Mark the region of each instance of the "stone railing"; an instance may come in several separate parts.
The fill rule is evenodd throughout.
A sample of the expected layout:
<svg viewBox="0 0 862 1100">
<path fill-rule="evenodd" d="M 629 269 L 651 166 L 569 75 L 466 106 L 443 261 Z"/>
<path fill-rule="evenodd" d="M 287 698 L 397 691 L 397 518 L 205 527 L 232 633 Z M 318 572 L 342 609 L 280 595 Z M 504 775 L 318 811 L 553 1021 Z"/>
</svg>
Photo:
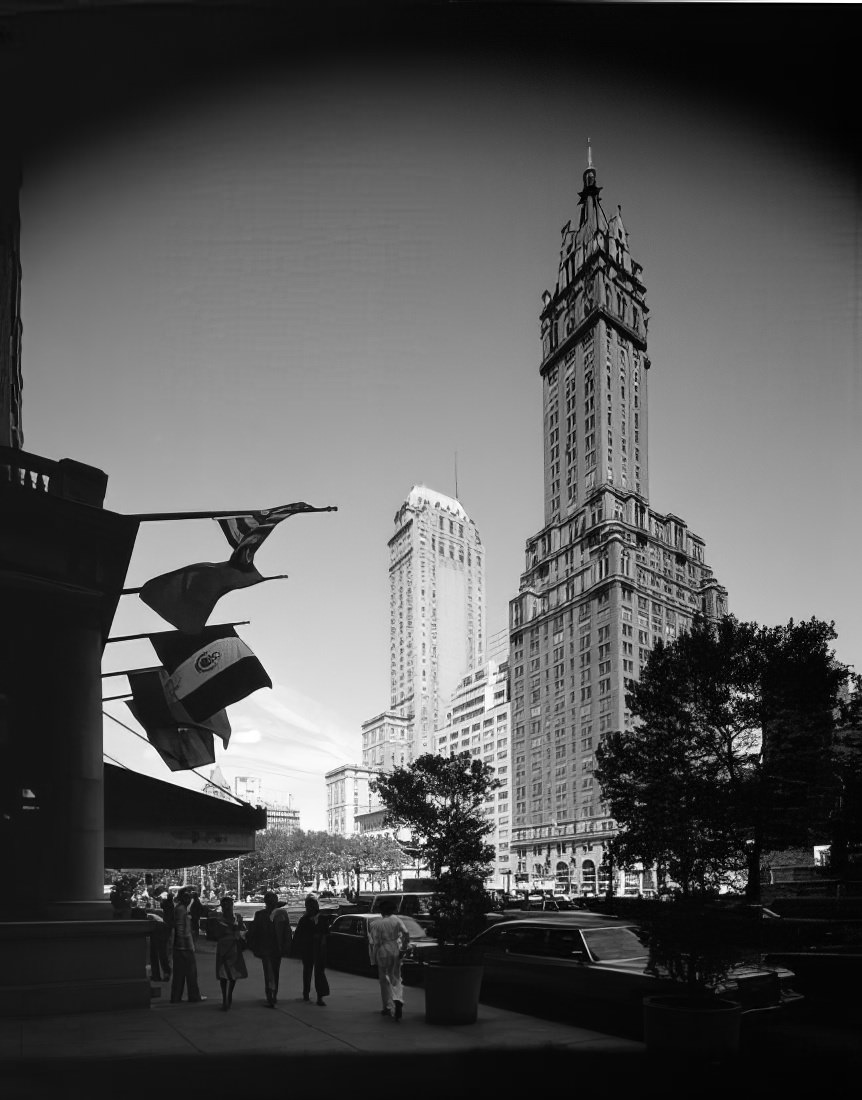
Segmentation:
<svg viewBox="0 0 862 1100">
<path fill-rule="evenodd" d="M 30 492 L 41 493 L 97 507 L 102 507 L 107 483 L 107 475 L 95 468 L 69 459 L 53 460 L 10 447 L 0 447 L 0 485 L 7 484 Z"/>
</svg>

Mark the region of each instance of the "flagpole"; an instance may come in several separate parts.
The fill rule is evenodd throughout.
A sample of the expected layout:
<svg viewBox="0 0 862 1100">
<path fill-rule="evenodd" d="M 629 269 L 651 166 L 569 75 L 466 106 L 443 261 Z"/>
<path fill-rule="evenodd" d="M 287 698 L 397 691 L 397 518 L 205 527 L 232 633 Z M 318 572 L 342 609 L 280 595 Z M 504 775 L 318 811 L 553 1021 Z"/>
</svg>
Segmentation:
<svg viewBox="0 0 862 1100">
<path fill-rule="evenodd" d="M 172 633 L 168 631 L 152 631 L 144 633 L 136 634 L 111 638 L 106 639 L 106 644 L 114 642 L 121 642 L 133 640 L 150 639 L 154 633 Z M 250 620 L 217 624 L 213 627 L 208 627 L 205 629 L 214 629 L 218 627 L 233 627 L 239 625 L 249 625 Z"/>
<path fill-rule="evenodd" d="M 101 678 L 107 678 L 127 675 L 145 672 L 159 671 L 162 666 L 150 666 L 146 668 L 141 668 L 104 673 L 101 674 Z"/>
<path fill-rule="evenodd" d="M 213 782 L 194 768 L 183 769 L 192 772 L 209 785 L 223 791 L 241 805 L 246 806 L 252 805 L 237 796 L 228 788 Z M 134 730 L 108 712 L 102 711 L 102 714 L 147 744 L 153 747 L 148 738 Z"/>
<path fill-rule="evenodd" d="M 122 589 L 120 595 L 138 594 L 142 591 L 141 587 Z M 263 577 L 261 581 L 267 581 L 279 579 L 289 579 L 289 575 L 284 574 L 282 575 L 275 575 L 268 577 Z"/>
<path fill-rule="evenodd" d="M 125 517 L 140 522 L 201 519 L 238 518 L 259 514 L 262 510 L 247 509 L 243 510 L 202 511 L 194 512 L 172 512 L 141 514 L 130 514 Z M 301 514 L 305 512 L 323 512 L 338 511 L 338 506 L 326 506 L 324 507 L 303 509 Z M 280 518 L 290 518 L 286 516 Z"/>
</svg>

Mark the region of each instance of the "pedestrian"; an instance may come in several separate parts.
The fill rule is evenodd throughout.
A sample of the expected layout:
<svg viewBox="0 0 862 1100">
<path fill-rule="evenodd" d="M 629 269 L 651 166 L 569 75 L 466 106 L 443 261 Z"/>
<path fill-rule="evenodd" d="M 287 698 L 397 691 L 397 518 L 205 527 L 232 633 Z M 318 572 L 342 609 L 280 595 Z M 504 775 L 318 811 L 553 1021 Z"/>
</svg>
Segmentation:
<svg viewBox="0 0 862 1100">
<path fill-rule="evenodd" d="M 174 927 L 174 920 L 175 900 L 172 892 L 167 891 L 160 901 L 161 909 L 166 928 L 166 950 L 169 963 L 166 974 L 170 975 L 171 971 L 170 961 L 172 958 L 175 934 Z"/>
<path fill-rule="evenodd" d="M 145 915 L 152 925 L 150 939 L 151 976 L 154 981 L 168 981 L 171 974 L 168 949 L 168 930 L 162 914 L 155 911 L 148 911 Z"/>
<path fill-rule="evenodd" d="M 386 1017 L 393 1016 L 396 1021 L 402 1019 L 404 998 L 401 971 L 401 957 L 408 947 L 410 938 L 406 926 L 396 914 L 397 904 L 393 898 L 383 898 L 380 904 L 381 919 L 370 921 L 368 929 L 370 962 L 377 965 L 381 996 L 383 1006 L 381 1014 Z"/>
<path fill-rule="evenodd" d="M 196 889 L 193 893 L 189 909 L 193 937 L 196 942 L 200 934 L 200 921 L 203 914 L 203 907 L 199 893 Z"/>
<path fill-rule="evenodd" d="M 248 978 L 248 974 L 243 954 L 246 930 L 242 917 L 234 912 L 234 899 L 226 895 L 220 899 L 220 912 L 217 916 L 209 918 L 208 925 L 213 925 L 216 942 L 216 975 L 220 983 L 222 992 L 222 1012 L 231 1008 L 234 988 L 237 980 Z"/>
<path fill-rule="evenodd" d="M 182 889 L 178 895 L 173 910 L 174 933 L 172 959 L 173 972 L 170 1002 L 175 1003 L 181 1002 L 184 989 L 187 985 L 189 1003 L 205 1002 L 206 997 L 201 995 L 198 984 L 195 948 L 188 909 L 191 899 L 190 890 Z"/>
<path fill-rule="evenodd" d="M 303 966 L 303 987 L 302 998 L 305 1002 L 310 1000 L 311 981 L 313 976 L 318 1006 L 325 1006 L 324 997 L 329 995 L 330 991 L 327 978 L 325 973 L 327 921 L 321 916 L 319 904 L 316 898 L 309 896 L 305 899 L 305 913 L 298 921 L 293 938 L 292 955 L 301 958 Z"/>
<path fill-rule="evenodd" d="M 266 1003 L 271 1009 L 277 1005 L 281 959 L 291 954 L 292 936 L 288 913 L 275 892 L 267 891 L 264 895 L 264 909 L 256 912 L 247 939 L 248 944 L 256 957 L 261 959 L 265 986 Z"/>
</svg>

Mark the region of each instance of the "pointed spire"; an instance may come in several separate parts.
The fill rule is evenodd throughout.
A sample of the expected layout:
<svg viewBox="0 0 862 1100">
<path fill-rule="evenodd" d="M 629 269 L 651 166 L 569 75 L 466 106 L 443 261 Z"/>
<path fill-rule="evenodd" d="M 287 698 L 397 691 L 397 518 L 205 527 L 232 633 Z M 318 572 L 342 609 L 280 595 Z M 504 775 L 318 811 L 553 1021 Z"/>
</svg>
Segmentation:
<svg viewBox="0 0 862 1100">
<path fill-rule="evenodd" d="M 607 220 L 602 209 L 599 196 L 602 189 L 596 184 L 596 172 L 592 160 L 591 139 L 588 137 L 588 151 L 587 166 L 583 174 L 583 189 L 579 194 L 579 204 L 581 208 L 579 230 L 588 225 L 590 232 L 594 232 L 600 228 L 607 229 Z"/>
</svg>

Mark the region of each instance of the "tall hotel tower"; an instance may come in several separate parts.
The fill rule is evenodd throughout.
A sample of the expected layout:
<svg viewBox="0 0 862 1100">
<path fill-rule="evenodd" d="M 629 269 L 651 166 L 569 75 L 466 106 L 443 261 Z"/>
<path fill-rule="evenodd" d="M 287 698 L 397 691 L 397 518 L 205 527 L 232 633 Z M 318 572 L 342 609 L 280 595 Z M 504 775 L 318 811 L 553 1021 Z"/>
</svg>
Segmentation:
<svg viewBox="0 0 862 1100">
<path fill-rule="evenodd" d="M 605 888 L 604 844 L 616 830 L 593 778 L 594 750 L 603 734 L 632 725 L 625 698 L 628 680 L 636 679 L 656 640 L 670 641 L 689 626 L 696 611 L 713 620 L 727 611 L 727 594 L 705 563 L 704 543 L 677 515 L 655 513 L 649 505 L 647 308 L 641 266 L 631 258 L 620 212 L 606 218 L 591 157 L 583 177 L 579 224 L 563 226 L 558 278 L 554 291 L 543 293 L 541 315 L 544 463 L 544 526 L 526 545 L 526 563 L 518 594 L 509 604 L 513 786 L 512 853 L 521 883 L 551 878 L 587 894 Z M 633 877 L 619 886 L 632 890 L 645 884 Z"/>
<path fill-rule="evenodd" d="M 460 678 L 484 661 L 485 635 L 484 552 L 477 529 L 457 500 L 417 485 L 395 515 L 395 531 L 389 542 L 390 612 L 390 710 L 412 723 L 412 757 L 437 749 L 433 732 L 445 722 L 448 701 Z"/>
</svg>

